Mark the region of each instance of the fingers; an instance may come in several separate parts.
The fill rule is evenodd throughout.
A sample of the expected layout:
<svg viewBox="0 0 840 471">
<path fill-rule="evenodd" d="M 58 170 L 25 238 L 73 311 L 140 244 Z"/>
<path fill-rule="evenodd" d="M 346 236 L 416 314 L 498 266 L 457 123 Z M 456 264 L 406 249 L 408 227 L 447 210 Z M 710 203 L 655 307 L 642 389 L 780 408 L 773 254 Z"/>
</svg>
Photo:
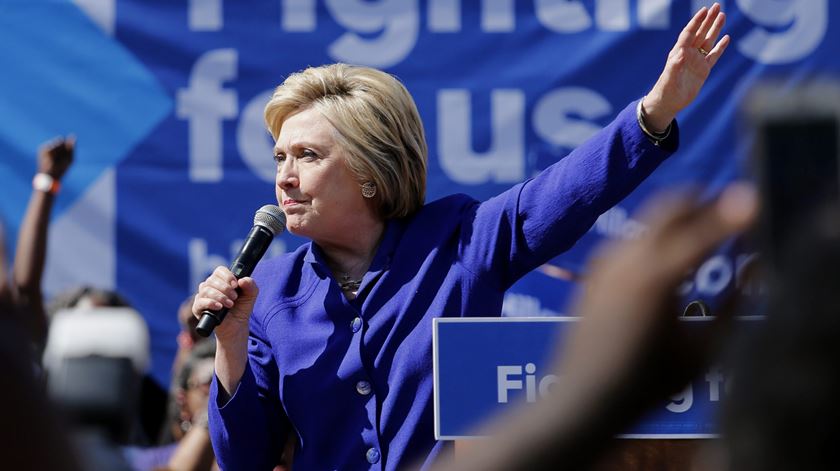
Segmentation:
<svg viewBox="0 0 840 471">
<path fill-rule="evenodd" d="M 652 233 L 651 237 L 655 237 L 672 232 L 674 227 L 679 226 L 686 219 L 692 217 L 693 213 L 697 208 L 695 201 L 697 197 L 697 191 L 689 188 L 670 189 L 655 197 L 644 205 L 639 214 L 640 219 L 646 222 Z"/>
<path fill-rule="evenodd" d="M 698 47 L 702 47 L 704 50 L 709 51 L 714 47 L 726 21 L 726 15 L 722 12 L 718 12 L 715 16 L 710 30 L 706 32 L 704 36 L 698 36 L 698 38 L 702 38 Z"/>
<path fill-rule="evenodd" d="M 47 141 L 43 143 L 39 146 L 39 154 L 43 154 L 45 155 L 54 153 L 57 148 L 63 146 L 64 140 L 62 136 L 56 136 Z"/>
<path fill-rule="evenodd" d="M 244 299 L 250 299 L 255 298 L 258 294 L 258 288 L 255 282 L 251 277 L 245 277 L 237 281 L 241 292 L 240 297 Z"/>
<path fill-rule="evenodd" d="M 696 38 L 702 24 L 705 19 L 708 12 L 707 8 L 703 7 L 696 13 L 684 28 L 679 37 L 677 42 L 677 46 L 695 47 L 693 45 Z"/>
<path fill-rule="evenodd" d="M 726 21 L 726 15 L 722 12 L 718 12 L 715 16 L 710 30 L 705 35 L 699 46 L 702 50 L 707 51 L 706 60 L 712 68 L 726 49 L 730 42 L 730 38 L 727 34 L 718 42 L 718 38 Z"/>
<path fill-rule="evenodd" d="M 730 42 L 730 35 L 725 35 L 709 53 L 706 57 L 706 61 L 709 63 L 710 67 L 714 67 L 717 62 L 729 44 Z"/>
<path fill-rule="evenodd" d="M 677 47 L 685 47 L 705 51 L 706 59 L 710 66 L 714 66 L 730 42 L 730 38 L 726 35 L 719 41 L 717 40 L 726 22 L 726 16 L 721 10 L 720 4 L 716 3 L 710 8 L 703 7 L 695 14 L 683 30 L 677 42 Z"/>
<path fill-rule="evenodd" d="M 747 229 L 752 223 L 756 216 L 758 208 L 758 197 L 755 189 L 751 184 L 743 183 L 733 183 L 727 187 L 718 199 L 716 203 L 717 211 L 723 221 L 728 227 L 732 231 L 738 232 Z"/>
<path fill-rule="evenodd" d="M 39 146 L 39 155 L 44 159 L 49 159 L 53 161 L 62 163 L 72 161 L 76 139 L 74 135 L 71 135 L 66 138 L 60 136 L 53 138 Z"/>
<path fill-rule="evenodd" d="M 706 254 L 726 239 L 748 228 L 754 220 L 757 214 L 758 200 L 755 190 L 751 185 L 737 183 L 727 187 L 717 200 L 712 203 L 685 208 L 670 217 L 671 224 L 652 227 L 652 235 L 662 259 L 663 276 L 668 277 L 681 275 L 701 261 Z"/>
<path fill-rule="evenodd" d="M 205 281 L 200 284 L 193 305 L 192 312 L 196 317 L 200 317 L 201 313 L 206 310 L 216 311 L 225 308 L 230 308 L 234 306 L 235 302 L 239 295 L 236 290 L 240 286 L 233 274 L 225 267 L 219 265 L 214 271 Z"/>
<path fill-rule="evenodd" d="M 65 148 L 71 155 L 74 151 L 76 142 L 76 136 L 73 134 L 71 134 L 64 140 Z"/>
<path fill-rule="evenodd" d="M 649 267 L 646 261 L 653 256 L 661 260 L 660 246 L 689 219 L 693 216 L 697 209 L 695 192 L 687 189 L 671 189 L 658 195 L 645 203 L 639 212 L 638 219 L 644 222 L 647 227 L 646 233 L 640 238 L 633 241 L 609 244 L 598 248 L 590 264 L 590 273 L 608 274 L 612 272 L 618 273 L 620 278 L 622 272 L 628 271 L 626 267 L 635 267 L 641 263 Z M 646 270 L 651 274 L 663 270 Z"/>
<path fill-rule="evenodd" d="M 720 11 L 720 5 L 716 2 L 711 8 L 706 11 L 701 24 L 695 32 L 693 39 L 692 37 L 691 47 L 697 48 L 701 47 L 717 21 Z"/>
</svg>

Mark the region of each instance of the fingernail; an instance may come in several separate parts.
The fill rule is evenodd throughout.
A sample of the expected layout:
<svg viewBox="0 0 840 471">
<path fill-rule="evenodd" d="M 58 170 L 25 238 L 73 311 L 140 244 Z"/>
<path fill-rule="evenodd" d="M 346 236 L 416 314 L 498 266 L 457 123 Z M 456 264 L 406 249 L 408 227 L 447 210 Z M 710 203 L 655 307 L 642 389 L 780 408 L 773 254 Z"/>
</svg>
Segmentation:
<svg viewBox="0 0 840 471">
<path fill-rule="evenodd" d="M 751 223 L 757 214 L 759 203 L 758 193 L 754 185 L 746 182 L 735 182 L 726 187 L 720 196 L 717 205 L 718 210 L 722 219 L 727 223 L 734 226 L 745 226 Z"/>
</svg>

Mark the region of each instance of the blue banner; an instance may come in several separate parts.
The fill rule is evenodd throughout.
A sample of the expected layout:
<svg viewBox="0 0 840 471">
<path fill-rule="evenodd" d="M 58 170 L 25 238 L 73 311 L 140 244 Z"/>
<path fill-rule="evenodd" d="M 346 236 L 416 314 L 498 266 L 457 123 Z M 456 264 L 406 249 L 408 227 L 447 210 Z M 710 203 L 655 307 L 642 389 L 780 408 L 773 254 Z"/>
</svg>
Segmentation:
<svg viewBox="0 0 840 471">
<path fill-rule="evenodd" d="M 74 285 L 89 284 L 119 290 L 147 319 L 151 333 L 155 377 L 167 384 L 178 329 L 175 314 L 178 305 L 216 265 L 226 265 L 250 227 L 255 209 L 274 200 L 272 142 L 264 128 L 261 111 L 271 91 L 288 75 L 307 66 L 339 61 L 379 67 L 401 78 L 415 98 L 426 127 L 430 153 L 428 201 L 459 191 L 485 200 L 555 162 L 611 120 L 619 110 L 651 89 L 681 28 L 705 1 L 641 0 L 485 0 L 477 3 L 454 0 L 187 0 L 0 0 L 0 62 L 6 71 L 0 75 L 0 182 L 3 188 L 0 209 L 11 248 L 30 193 L 37 144 L 62 133 L 78 135 L 77 160 L 66 177 L 53 214 L 45 286 L 49 296 Z M 632 216 L 640 202 L 658 189 L 680 183 L 698 183 L 710 195 L 743 172 L 737 115 L 740 98 L 758 80 L 775 76 L 791 86 L 822 76 L 837 77 L 840 13 L 825 0 L 732 0 L 723 2 L 732 43 L 695 104 L 680 114 L 682 148 L 633 194 L 603 216 L 575 248 L 526 277 L 509 292 L 504 311 L 509 315 L 556 315 L 564 312 L 566 298 L 592 247 L 605 238 L 636 237 L 646 229 Z M 706 260 L 683 287 L 687 297 L 709 299 L 736 287 L 739 270 L 753 254 L 735 244 Z M 304 241 L 285 234 L 271 250 L 280 254 Z"/>
<path fill-rule="evenodd" d="M 555 396 L 562 395 L 563 371 L 557 371 L 556 353 L 564 344 L 576 317 L 545 317 L 541 318 L 441 318 L 434 321 L 433 337 L 435 421 L 435 439 L 449 440 L 481 437 L 478 429 L 484 422 L 516 404 L 536 402 L 551 391 Z M 709 438 L 717 436 L 718 428 L 715 416 L 718 402 L 725 396 L 729 380 L 719 367 L 712 367 L 666 403 L 659 407 L 621 436 L 625 438 Z M 707 318 L 682 318 L 689 328 L 699 330 L 710 325 Z M 747 326 L 758 318 L 742 318 L 739 327 Z"/>
</svg>

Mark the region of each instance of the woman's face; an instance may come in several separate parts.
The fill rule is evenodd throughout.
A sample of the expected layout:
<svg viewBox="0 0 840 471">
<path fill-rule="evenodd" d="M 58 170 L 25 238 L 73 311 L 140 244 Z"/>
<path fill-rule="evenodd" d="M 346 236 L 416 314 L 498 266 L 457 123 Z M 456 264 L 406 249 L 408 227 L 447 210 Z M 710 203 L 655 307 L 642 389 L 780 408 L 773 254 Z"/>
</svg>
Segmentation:
<svg viewBox="0 0 840 471">
<path fill-rule="evenodd" d="M 336 141 L 337 131 L 316 109 L 309 108 L 291 115 L 283 122 L 274 150 L 277 163 L 276 186 L 276 196 L 279 204 L 287 216 L 287 226 L 290 232 L 323 243 L 338 242 L 354 232 L 353 225 L 363 211 L 372 211 L 361 195 L 360 185 L 345 164 L 346 154 Z"/>
</svg>

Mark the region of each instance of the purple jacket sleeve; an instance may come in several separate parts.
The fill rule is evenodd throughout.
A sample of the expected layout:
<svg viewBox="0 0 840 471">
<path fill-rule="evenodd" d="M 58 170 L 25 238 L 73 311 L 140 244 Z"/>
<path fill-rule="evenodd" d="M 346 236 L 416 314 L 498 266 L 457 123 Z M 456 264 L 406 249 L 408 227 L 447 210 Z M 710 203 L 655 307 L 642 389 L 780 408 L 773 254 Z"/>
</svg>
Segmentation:
<svg viewBox="0 0 840 471">
<path fill-rule="evenodd" d="M 465 224 L 461 239 L 461 260 L 468 269 L 500 289 L 506 289 L 528 272 L 570 248 L 594 223 L 598 216 L 619 202 L 638 186 L 657 166 L 675 151 L 678 145 L 678 130 L 675 122 L 670 137 L 658 147 L 642 133 L 636 119 L 636 101 L 624 108 L 611 123 L 565 157 L 536 176 L 475 207 L 469 217 L 473 218 L 471 224 Z"/>
<path fill-rule="evenodd" d="M 228 471 L 242 470 L 269 471 L 280 462 L 281 454 L 290 428 L 278 396 L 278 371 L 269 345 L 255 334 L 254 322 L 252 317 L 252 329 L 248 348 L 249 360 L 242 378 L 236 389 L 226 403 L 220 402 L 218 379 L 214 377 L 211 387 L 209 402 L 209 423 L 212 442 L 216 457 L 221 469 Z"/>
</svg>

